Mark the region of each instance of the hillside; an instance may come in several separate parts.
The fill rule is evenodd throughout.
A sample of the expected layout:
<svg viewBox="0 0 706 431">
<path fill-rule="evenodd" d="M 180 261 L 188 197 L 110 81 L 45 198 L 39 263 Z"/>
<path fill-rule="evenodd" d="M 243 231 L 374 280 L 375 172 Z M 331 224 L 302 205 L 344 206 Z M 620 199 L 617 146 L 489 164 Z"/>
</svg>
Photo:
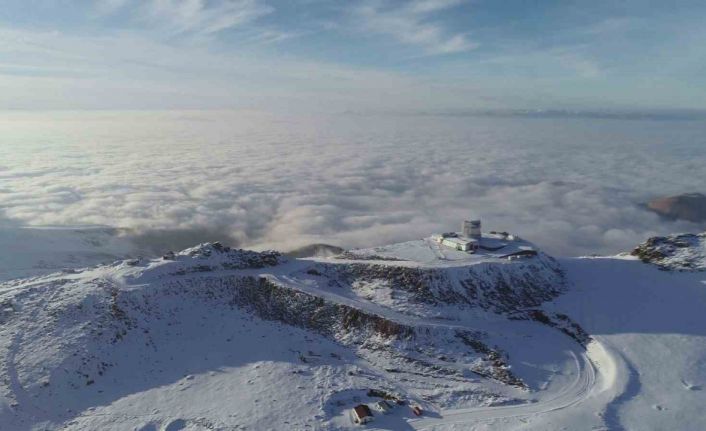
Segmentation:
<svg viewBox="0 0 706 431">
<path fill-rule="evenodd" d="M 254 252 L 208 243 L 155 259 L 128 259 L 101 266 L 13 280 L 0 284 L 0 423 L 9 429 L 119 430 L 346 429 L 352 426 L 347 413 L 354 404 L 387 398 L 422 406 L 426 415 L 417 419 L 406 406 L 396 406 L 390 415 L 376 414 L 372 428 L 411 429 L 559 429 L 579 422 L 598 429 L 636 426 L 643 415 L 662 427 L 698 429 L 706 374 L 696 366 L 706 356 L 703 276 L 699 272 L 665 273 L 631 258 L 555 259 L 545 254 L 511 260 L 494 250 L 470 254 L 436 248 L 426 239 L 370 249 L 348 251 L 332 257 L 292 258 L 276 252 Z M 515 247 L 534 247 L 519 239 Z M 653 317 L 661 309 L 666 321 Z"/>
<path fill-rule="evenodd" d="M 121 230 L 104 227 L 81 227 L 69 228 L 47 227 L 16 227 L 0 226 L 0 243 L 5 249 L 0 255 L 0 281 L 51 273 L 68 269 L 85 267 L 143 254 L 146 250 L 141 250 L 123 236 Z"/>
</svg>

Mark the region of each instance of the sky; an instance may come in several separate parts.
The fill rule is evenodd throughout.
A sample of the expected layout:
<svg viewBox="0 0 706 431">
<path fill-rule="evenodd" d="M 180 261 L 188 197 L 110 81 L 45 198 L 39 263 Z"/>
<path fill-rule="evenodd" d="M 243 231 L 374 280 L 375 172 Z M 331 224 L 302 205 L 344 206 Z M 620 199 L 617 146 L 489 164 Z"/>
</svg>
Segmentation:
<svg viewBox="0 0 706 431">
<path fill-rule="evenodd" d="M 454 112 L 470 109 L 546 109 L 617 110 L 706 109 L 706 2 L 698 1 L 598 0 L 594 1 L 392 0 L 4 0 L 0 13 L 0 109 L 249 109 L 279 111 L 335 112 L 422 111 Z"/>
</svg>

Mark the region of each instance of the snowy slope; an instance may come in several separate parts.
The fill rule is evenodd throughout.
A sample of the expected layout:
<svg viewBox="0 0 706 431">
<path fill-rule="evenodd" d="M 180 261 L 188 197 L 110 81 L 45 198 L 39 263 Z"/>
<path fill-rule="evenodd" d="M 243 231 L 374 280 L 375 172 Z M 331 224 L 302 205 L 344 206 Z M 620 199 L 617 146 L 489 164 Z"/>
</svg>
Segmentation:
<svg viewBox="0 0 706 431">
<path fill-rule="evenodd" d="M 274 252 L 259 253 L 232 249 L 216 244 L 205 244 L 157 259 L 132 259 L 90 269 L 6 282 L 1 289 L 3 332 L 3 401 L 0 420 L 20 429 L 34 427 L 105 428 L 119 418 L 122 426 L 164 425 L 179 418 L 191 426 L 200 426 L 204 417 L 216 428 L 238 424 L 251 427 L 285 425 L 289 414 L 273 400 L 288 403 L 303 415 L 299 423 L 332 429 L 349 424 L 345 411 L 372 389 L 424 405 L 430 411 L 448 407 L 485 406 L 501 403 L 525 404 L 534 399 L 534 390 L 560 387 L 582 371 L 575 361 L 584 348 L 561 332 L 522 316 L 499 314 L 494 309 L 508 310 L 515 298 L 522 307 L 523 296 L 494 297 L 492 281 L 501 274 L 520 276 L 530 270 L 544 272 L 546 277 L 530 278 L 516 290 L 543 288 L 542 283 L 557 282 L 547 295 L 554 297 L 562 286 L 556 268 L 503 261 L 495 272 L 478 263 L 479 273 L 466 268 L 465 278 L 424 278 L 423 268 L 381 268 L 381 263 L 352 264 L 342 259 L 287 259 Z M 417 314 L 383 301 L 377 302 L 361 297 L 355 286 L 365 283 L 385 283 L 393 290 L 400 274 L 422 274 L 415 285 Z M 251 366 L 250 355 L 270 364 L 267 372 L 274 382 L 294 379 L 300 383 L 284 388 L 265 382 Z M 455 306 L 460 315 L 476 308 L 476 317 L 446 321 L 438 319 L 439 310 L 420 314 L 419 309 Z M 178 399 L 187 374 L 202 385 L 161 409 L 141 410 L 161 403 L 135 400 Z M 529 337 L 553 339 L 557 345 L 550 352 L 532 353 L 525 340 Z M 221 400 L 214 417 L 211 405 L 193 406 L 188 416 L 180 404 L 196 398 Z M 235 387 L 257 383 L 257 388 L 233 396 L 214 388 L 230 379 Z M 388 419 L 399 426 L 410 413 L 406 408 Z M 485 291 L 487 310 L 474 301 L 476 289 Z M 515 371 L 508 358 L 517 355 L 525 358 Z M 263 411 L 235 419 L 230 416 L 258 408 Z M 300 388 L 306 396 L 293 398 L 292 387 Z M 566 369 L 567 376 L 556 376 L 552 370 Z M 450 291 L 466 301 L 451 300 Z M 214 377 L 222 368 L 227 376 Z"/>
<path fill-rule="evenodd" d="M 706 337 L 706 277 L 703 272 L 666 272 L 630 257 L 556 260 L 540 252 L 538 256 L 510 261 L 499 256 L 458 255 L 429 258 L 430 245 L 422 240 L 324 258 L 293 259 L 274 252 L 257 253 L 208 243 L 156 259 L 130 259 L 92 268 L 6 281 L 0 285 L 0 429 L 138 430 L 345 429 L 353 427 L 346 413 L 356 403 L 378 401 L 382 395 L 423 406 L 426 415 L 417 419 L 406 406 L 396 406 L 390 415 L 376 414 L 371 429 L 641 429 L 705 429 L 706 424 L 699 410 L 704 403 Z"/>
<path fill-rule="evenodd" d="M 8 227 L 0 226 L 0 281 L 51 273 L 61 270 L 85 267 L 141 254 L 140 250 L 116 229 L 103 227 L 78 227 L 72 228 L 60 227 Z"/>
<path fill-rule="evenodd" d="M 575 285 L 574 289 L 557 301 L 556 307 L 571 315 L 587 330 L 613 351 L 623 360 L 623 392 L 605 410 L 606 423 L 610 429 L 661 430 L 669 429 L 690 430 L 706 430 L 706 415 L 703 410 L 706 403 L 706 287 L 706 272 L 665 272 L 635 260 L 615 258 L 567 259 L 562 261 Z"/>
</svg>

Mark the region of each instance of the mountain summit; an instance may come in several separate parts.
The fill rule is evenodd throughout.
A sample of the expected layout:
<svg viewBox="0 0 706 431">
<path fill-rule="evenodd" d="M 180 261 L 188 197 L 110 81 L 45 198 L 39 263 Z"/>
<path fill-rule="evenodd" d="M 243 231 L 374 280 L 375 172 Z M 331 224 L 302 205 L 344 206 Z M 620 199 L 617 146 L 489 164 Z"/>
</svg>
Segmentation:
<svg viewBox="0 0 706 431">
<path fill-rule="evenodd" d="M 555 259 L 528 242 L 505 233 L 484 234 L 479 248 L 460 252 L 448 235 L 365 249 L 349 250 L 330 257 L 292 258 L 274 251 L 258 252 L 231 248 L 218 243 L 206 243 L 154 259 L 129 259 L 94 267 L 7 281 L 0 284 L 0 422 L 9 429 L 119 430 L 347 429 L 354 426 L 349 413 L 362 404 L 371 405 L 372 427 L 387 429 L 451 429 L 476 423 L 491 423 L 499 429 L 546 429 L 575 423 L 579 417 L 596 428 L 621 423 L 616 410 L 648 417 L 658 425 L 699 426 L 698 415 L 687 415 L 693 423 L 661 413 L 669 408 L 684 410 L 703 405 L 704 374 L 691 365 L 670 359 L 668 371 L 655 377 L 647 372 L 668 358 L 676 347 L 698 359 L 703 356 L 703 310 L 706 302 L 697 272 L 677 273 L 670 290 L 662 289 L 668 274 L 630 257 L 570 259 Z M 623 407 L 621 400 L 634 384 L 631 367 L 639 368 L 644 391 L 633 395 L 637 404 Z M 658 309 L 670 315 L 669 328 L 660 328 L 651 317 Z M 653 353 L 632 352 L 648 341 Z M 660 386 L 660 401 L 653 401 L 649 391 Z M 678 373 L 677 383 L 657 380 Z M 681 333 L 677 341 L 664 334 Z"/>
</svg>

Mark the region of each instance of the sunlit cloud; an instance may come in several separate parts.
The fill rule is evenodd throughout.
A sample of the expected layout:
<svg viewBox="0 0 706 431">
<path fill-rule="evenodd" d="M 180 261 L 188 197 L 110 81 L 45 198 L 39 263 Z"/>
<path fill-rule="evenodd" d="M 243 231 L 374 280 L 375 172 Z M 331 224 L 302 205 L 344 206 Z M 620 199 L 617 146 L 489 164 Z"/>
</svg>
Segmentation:
<svg viewBox="0 0 706 431">
<path fill-rule="evenodd" d="M 132 229 L 139 238 L 168 244 L 167 238 L 198 238 L 198 234 L 247 247 L 288 249 L 320 241 L 346 247 L 369 246 L 419 238 L 434 232 L 454 229 L 471 214 L 480 215 L 487 230 L 508 230 L 530 239 L 552 253 L 567 255 L 624 252 L 651 235 L 700 229 L 696 224 L 663 220 L 639 205 L 654 196 L 694 189 L 694 178 L 706 178 L 706 160 L 694 151 L 703 141 L 691 139 L 703 129 L 696 122 L 676 122 L 677 127 L 664 127 L 665 122 L 604 120 L 590 127 L 582 122 L 541 120 L 437 117 L 281 116 L 240 111 L 236 112 L 92 113 L 13 114 L 0 121 L 0 149 L 10 156 L 2 159 L 0 205 L 4 217 L 18 224 L 45 225 L 95 224 Z M 658 146 L 663 140 L 671 142 L 670 150 Z M 54 144 L 45 146 L 42 135 Z"/>
</svg>

